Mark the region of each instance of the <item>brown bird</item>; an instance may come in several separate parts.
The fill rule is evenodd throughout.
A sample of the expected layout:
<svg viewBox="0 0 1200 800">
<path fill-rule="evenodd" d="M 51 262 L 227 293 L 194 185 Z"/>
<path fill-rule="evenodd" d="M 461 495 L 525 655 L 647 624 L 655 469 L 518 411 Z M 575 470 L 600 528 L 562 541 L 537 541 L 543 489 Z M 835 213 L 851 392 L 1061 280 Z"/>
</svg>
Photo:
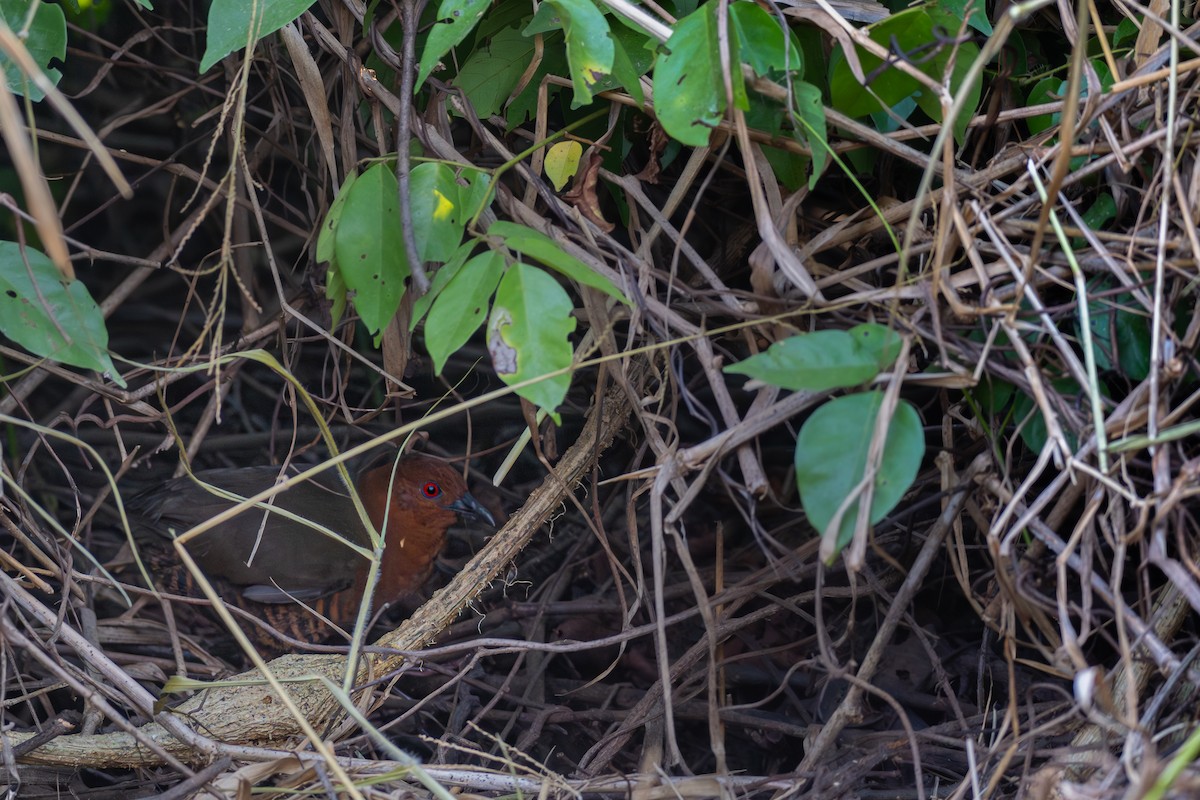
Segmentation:
<svg viewBox="0 0 1200 800">
<path fill-rule="evenodd" d="M 370 562 L 340 541 L 281 513 L 254 507 L 187 542 L 187 550 L 224 600 L 256 616 L 284 634 L 303 641 L 322 642 L 336 633 L 320 616 L 345 630 L 352 628 L 364 595 Z M 374 599 L 388 603 L 419 589 L 428 577 L 448 531 L 459 517 L 480 519 L 494 526 L 492 515 L 469 493 L 461 475 L 443 461 L 417 453 L 401 456 L 391 485 L 393 462 L 367 468 L 356 477 L 356 488 L 375 529 L 383 532 L 385 545 Z M 136 539 L 144 548 L 154 581 L 170 593 L 202 596 L 190 573 L 178 559 L 170 539 L 235 505 L 185 476 L 137 495 L 127 502 Z M 274 507 L 329 529 L 352 543 L 371 550 L 370 538 L 345 487 L 332 471 L 294 486 L 274 497 Z M 245 498 L 274 486 L 281 471 L 276 466 L 198 470 L 197 479 Z M 258 626 L 251 627 L 253 637 L 267 648 L 279 649 L 280 642 Z"/>
</svg>

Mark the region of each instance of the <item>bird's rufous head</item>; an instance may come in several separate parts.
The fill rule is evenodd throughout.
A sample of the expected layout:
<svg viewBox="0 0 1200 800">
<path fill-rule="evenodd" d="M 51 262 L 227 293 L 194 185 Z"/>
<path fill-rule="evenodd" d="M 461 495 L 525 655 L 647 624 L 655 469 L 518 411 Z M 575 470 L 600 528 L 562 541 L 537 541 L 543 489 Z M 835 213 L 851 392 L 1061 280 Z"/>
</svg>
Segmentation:
<svg viewBox="0 0 1200 800">
<path fill-rule="evenodd" d="M 425 581 L 444 542 L 447 531 L 459 517 L 479 519 L 494 527 L 494 520 L 490 512 L 471 495 L 460 473 L 444 461 L 426 455 L 411 453 L 404 456 L 395 464 L 391 461 L 367 470 L 358 477 L 356 485 L 368 514 L 385 539 L 384 560 L 381 571 L 380 594 L 384 599 L 414 591 Z"/>
</svg>

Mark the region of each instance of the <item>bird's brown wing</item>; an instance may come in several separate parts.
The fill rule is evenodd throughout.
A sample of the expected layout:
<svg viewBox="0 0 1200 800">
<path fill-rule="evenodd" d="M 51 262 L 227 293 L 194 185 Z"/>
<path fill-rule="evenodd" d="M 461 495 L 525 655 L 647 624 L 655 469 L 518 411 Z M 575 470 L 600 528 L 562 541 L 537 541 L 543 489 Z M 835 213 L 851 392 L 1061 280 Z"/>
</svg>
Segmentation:
<svg viewBox="0 0 1200 800">
<path fill-rule="evenodd" d="M 275 511 L 254 507 L 187 543 L 188 551 L 207 576 L 231 584 L 247 599 L 262 603 L 290 603 L 296 600 L 309 601 L 349 588 L 367 562 L 338 540 Z M 232 507 L 236 503 L 209 491 L 186 476 L 168 483 L 154 492 L 136 496 L 127 505 L 140 519 L 136 529 L 143 543 L 161 547 L 167 540 Z M 339 488 L 326 481 L 306 483 L 276 496 L 274 505 L 361 544 L 368 540 L 344 488 Z M 280 471 L 273 466 L 246 469 L 201 471 L 195 474 L 199 480 L 245 497 L 273 486 Z"/>
</svg>

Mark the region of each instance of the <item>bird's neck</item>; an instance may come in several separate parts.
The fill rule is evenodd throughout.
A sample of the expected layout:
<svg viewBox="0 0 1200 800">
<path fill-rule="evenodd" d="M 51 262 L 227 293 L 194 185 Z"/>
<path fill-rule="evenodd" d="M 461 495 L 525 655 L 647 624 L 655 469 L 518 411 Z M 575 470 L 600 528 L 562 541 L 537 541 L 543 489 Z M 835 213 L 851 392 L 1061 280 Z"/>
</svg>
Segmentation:
<svg viewBox="0 0 1200 800">
<path fill-rule="evenodd" d="M 428 577 L 444 542 L 447 528 L 454 522 L 455 514 L 432 503 L 417 498 L 415 508 L 409 495 L 391 494 L 389 509 L 387 487 L 390 474 L 385 470 L 368 474 L 359 488 L 364 500 L 370 499 L 366 509 L 377 530 L 384 532 L 385 544 L 375 598 L 378 603 L 390 602 L 401 596 L 417 591 Z"/>
</svg>

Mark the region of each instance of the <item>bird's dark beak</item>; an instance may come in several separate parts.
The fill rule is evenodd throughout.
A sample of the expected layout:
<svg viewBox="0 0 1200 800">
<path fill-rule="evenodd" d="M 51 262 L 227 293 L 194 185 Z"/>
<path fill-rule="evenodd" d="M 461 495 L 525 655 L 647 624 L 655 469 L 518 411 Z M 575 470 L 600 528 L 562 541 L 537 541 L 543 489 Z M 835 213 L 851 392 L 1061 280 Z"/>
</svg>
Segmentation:
<svg viewBox="0 0 1200 800">
<path fill-rule="evenodd" d="M 491 513 L 470 494 L 466 493 L 462 497 L 451 503 L 446 507 L 465 517 L 479 519 L 484 521 L 493 528 L 497 525 Z"/>
</svg>

